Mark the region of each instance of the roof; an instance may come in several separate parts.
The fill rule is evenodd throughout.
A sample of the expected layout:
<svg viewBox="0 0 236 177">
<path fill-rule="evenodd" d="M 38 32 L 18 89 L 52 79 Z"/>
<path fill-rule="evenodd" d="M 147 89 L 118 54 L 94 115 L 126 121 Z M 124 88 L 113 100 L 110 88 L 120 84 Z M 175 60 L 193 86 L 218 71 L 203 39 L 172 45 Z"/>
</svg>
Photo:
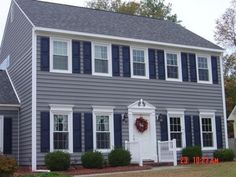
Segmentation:
<svg viewBox="0 0 236 177">
<path fill-rule="evenodd" d="M 16 0 L 16 1 L 20 7 L 36 27 L 50 28 L 55 29 L 96 34 L 105 35 L 128 38 L 145 40 L 166 43 L 181 45 L 185 45 L 213 49 L 222 50 L 222 48 L 188 30 L 179 24 L 168 21 L 132 15 L 130 15 L 112 12 L 87 8 L 74 6 L 58 4 L 33 0 Z"/>
<path fill-rule="evenodd" d="M 5 105 L 3 104 L 10 105 L 18 105 L 19 103 L 16 95 L 11 83 L 7 74 L 6 71 L 2 70 L 0 70 L 0 105 Z"/>
<path fill-rule="evenodd" d="M 235 106 L 228 118 L 228 121 L 236 121 L 236 106 Z"/>
</svg>

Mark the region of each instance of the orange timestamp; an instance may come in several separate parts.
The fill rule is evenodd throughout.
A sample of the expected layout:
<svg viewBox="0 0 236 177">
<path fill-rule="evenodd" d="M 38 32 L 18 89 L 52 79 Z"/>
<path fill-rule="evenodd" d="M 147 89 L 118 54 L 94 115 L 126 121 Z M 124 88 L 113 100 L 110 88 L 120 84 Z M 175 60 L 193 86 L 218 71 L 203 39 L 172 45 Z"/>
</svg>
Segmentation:
<svg viewBox="0 0 236 177">
<path fill-rule="evenodd" d="M 206 156 L 204 157 L 193 157 L 193 164 L 217 164 L 219 163 L 219 159 L 217 158 L 210 158 Z M 185 156 L 182 156 L 180 159 L 180 164 L 182 165 L 186 165 L 190 164 L 189 158 Z"/>
</svg>

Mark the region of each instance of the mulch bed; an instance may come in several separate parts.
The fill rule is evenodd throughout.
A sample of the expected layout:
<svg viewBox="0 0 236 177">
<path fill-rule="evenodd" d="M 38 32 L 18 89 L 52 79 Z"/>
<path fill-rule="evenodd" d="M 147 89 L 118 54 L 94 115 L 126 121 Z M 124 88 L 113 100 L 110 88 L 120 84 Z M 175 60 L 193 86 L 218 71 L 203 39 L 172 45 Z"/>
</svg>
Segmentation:
<svg viewBox="0 0 236 177">
<path fill-rule="evenodd" d="M 80 175 L 93 174 L 104 173 L 121 172 L 132 171 L 147 170 L 153 168 L 150 166 L 145 166 L 141 167 L 137 165 L 128 165 L 130 166 L 118 167 L 105 167 L 101 169 L 88 169 L 84 168 L 81 166 L 72 166 L 69 170 L 62 172 L 57 172 L 67 175 Z M 22 175 L 26 175 L 33 174 L 31 171 L 31 169 L 26 167 L 19 167 L 17 171 L 14 176 L 17 177 Z M 42 169 L 46 169 L 44 168 L 39 168 Z"/>
</svg>

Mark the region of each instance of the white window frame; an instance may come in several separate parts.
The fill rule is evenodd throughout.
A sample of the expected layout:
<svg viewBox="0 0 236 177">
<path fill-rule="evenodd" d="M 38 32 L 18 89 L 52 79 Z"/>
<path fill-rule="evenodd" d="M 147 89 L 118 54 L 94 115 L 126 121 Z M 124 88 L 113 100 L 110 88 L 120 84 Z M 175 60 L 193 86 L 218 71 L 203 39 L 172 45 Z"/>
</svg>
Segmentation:
<svg viewBox="0 0 236 177">
<path fill-rule="evenodd" d="M 186 147 L 186 142 L 185 127 L 184 111 L 186 110 L 183 109 L 167 109 L 167 117 L 168 133 L 168 140 L 171 140 L 170 124 L 170 118 L 173 117 L 180 117 L 181 125 L 182 141 L 182 146 L 180 149 L 178 146 L 177 150 L 179 151 Z"/>
<path fill-rule="evenodd" d="M 107 76 L 112 77 L 112 59 L 111 52 L 112 54 L 111 49 L 111 43 L 96 42 L 92 42 L 92 73 L 93 75 L 102 76 Z M 101 73 L 95 72 L 95 46 L 103 46 L 107 47 L 108 67 L 108 73 Z"/>
<path fill-rule="evenodd" d="M 148 53 L 148 49 L 143 47 L 131 47 L 130 54 L 130 58 L 131 62 L 130 66 L 131 70 L 131 78 L 145 79 L 149 79 L 149 64 Z M 145 76 L 140 76 L 134 75 L 133 70 L 133 50 L 140 50 L 144 51 L 144 55 L 145 69 Z"/>
<path fill-rule="evenodd" d="M 0 155 L 2 153 L 3 155 L 3 151 L 4 149 L 3 150 L 4 146 L 4 116 L 0 115 Z"/>
<path fill-rule="evenodd" d="M 69 139 L 68 148 L 67 150 L 61 150 L 64 152 L 73 153 L 73 105 L 50 105 L 50 152 L 53 152 L 54 150 L 54 116 L 55 114 L 59 114 L 68 115 L 68 130 L 69 134 L 68 141 Z M 57 149 L 56 151 L 58 151 Z"/>
<path fill-rule="evenodd" d="M 215 117 L 215 111 L 209 110 L 207 111 L 200 111 L 199 119 L 200 123 L 201 140 L 201 146 L 202 150 L 216 150 L 217 148 L 216 130 Z M 203 139 L 202 124 L 202 118 L 211 118 L 212 127 L 213 137 L 213 146 L 211 147 L 203 147 Z"/>
<path fill-rule="evenodd" d="M 212 70 L 211 61 L 211 57 L 208 55 L 198 54 L 196 57 L 196 61 L 197 75 L 197 82 L 199 83 L 212 84 Z M 207 59 L 208 69 L 208 73 L 209 81 L 205 81 L 199 80 L 199 74 L 198 59 L 200 57 L 208 58 Z"/>
<path fill-rule="evenodd" d="M 104 153 L 109 153 L 114 147 L 114 120 L 113 113 L 114 107 L 108 106 L 93 106 L 93 147 L 94 151 L 98 151 Z M 97 149 L 96 134 L 96 116 L 100 116 L 99 115 L 109 116 L 109 123 L 110 141 L 110 148 L 108 149 Z"/>
<path fill-rule="evenodd" d="M 169 81 L 180 81 L 181 83 L 182 79 L 182 65 L 181 61 L 180 52 L 176 51 L 165 51 L 165 72 L 166 80 Z M 178 72 L 178 76 L 180 77 L 176 78 L 168 78 L 167 62 L 167 54 L 176 54 L 177 56 Z"/>
<path fill-rule="evenodd" d="M 50 72 L 63 73 L 72 73 L 72 49 L 71 44 L 72 46 L 72 41 L 71 39 L 67 39 L 61 38 L 50 37 Z M 68 61 L 68 69 L 66 70 L 54 69 L 53 66 L 53 53 L 54 55 L 53 47 L 54 49 L 53 43 L 54 41 L 65 42 L 67 43 L 67 47 Z"/>
</svg>

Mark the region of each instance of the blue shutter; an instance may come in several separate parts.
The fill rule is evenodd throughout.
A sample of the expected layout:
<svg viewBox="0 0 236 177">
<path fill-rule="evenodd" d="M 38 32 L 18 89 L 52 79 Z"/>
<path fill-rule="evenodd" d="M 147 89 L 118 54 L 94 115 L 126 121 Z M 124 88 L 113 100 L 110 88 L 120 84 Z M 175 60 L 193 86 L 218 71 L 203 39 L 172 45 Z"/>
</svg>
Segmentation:
<svg viewBox="0 0 236 177">
<path fill-rule="evenodd" d="M 49 57 L 50 51 L 49 47 L 50 49 L 49 38 L 47 37 L 41 37 L 40 42 L 40 63 L 41 71 L 49 71 L 50 66 Z"/>
<path fill-rule="evenodd" d="M 160 122 L 161 130 L 161 141 L 167 141 L 168 139 L 168 128 L 167 119 L 167 115 L 162 115 L 162 121 Z"/>
<path fill-rule="evenodd" d="M 76 152 L 81 152 L 81 113 L 73 113 L 73 151 Z"/>
<path fill-rule="evenodd" d="M 119 53 L 119 46 L 117 45 L 112 45 L 112 66 L 113 76 L 120 76 L 120 68 Z"/>
<path fill-rule="evenodd" d="M 4 143 L 3 150 L 4 152 L 2 153 L 7 154 L 12 154 L 12 118 L 4 118 L 4 136 L 3 139 L 4 137 L 3 141 Z"/>
<path fill-rule="evenodd" d="M 196 65 L 196 55 L 194 54 L 189 54 L 189 58 L 190 68 L 190 78 L 191 82 L 197 82 L 197 73 L 196 68 L 197 70 Z"/>
<path fill-rule="evenodd" d="M 92 72 L 91 67 L 92 69 L 91 62 L 91 42 L 83 42 L 83 53 L 84 69 L 84 74 L 91 74 Z"/>
<path fill-rule="evenodd" d="M 157 51 L 158 63 L 158 75 L 160 80 L 165 80 L 165 61 L 164 52 L 163 50 L 159 50 Z"/>
<path fill-rule="evenodd" d="M 223 148 L 222 132 L 221 120 L 221 116 L 217 116 L 215 117 L 216 125 L 216 130 L 217 144 L 217 148 L 219 149 Z"/>
<path fill-rule="evenodd" d="M 121 148 L 122 146 L 122 118 L 121 114 L 114 114 L 114 142 L 115 148 Z"/>
<path fill-rule="evenodd" d="M 213 84 L 218 84 L 218 72 L 217 59 L 218 61 L 217 57 L 213 56 L 211 57 L 212 71 L 212 76 Z"/>
<path fill-rule="evenodd" d="M 126 77 L 130 77 L 130 50 L 129 46 L 124 46 L 122 47 L 123 63 L 123 76 Z"/>
<path fill-rule="evenodd" d="M 194 145 L 201 146 L 201 140 L 200 127 L 200 123 L 199 116 L 193 116 L 193 124 L 194 128 L 193 126 L 194 132 Z"/>
<path fill-rule="evenodd" d="M 92 113 L 86 113 L 84 114 L 85 130 L 85 151 L 92 151 L 93 149 L 93 126 Z"/>
<path fill-rule="evenodd" d="M 188 82 L 189 78 L 188 77 L 188 54 L 186 53 L 181 53 L 181 57 L 182 69 L 182 73 L 183 81 Z"/>
<path fill-rule="evenodd" d="M 148 49 L 149 63 L 149 75 L 150 79 L 156 79 L 156 67 L 155 54 L 155 50 L 153 49 Z"/>
<path fill-rule="evenodd" d="M 72 65 L 73 73 L 80 73 L 80 42 L 78 41 L 74 41 L 73 39 L 72 44 Z"/>
<path fill-rule="evenodd" d="M 49 112 L 41 112 L 41 135 L 40 137 L 41 141 L 40 145 L 41 143 L 41 152 L 49 152 L 50 148 L 50 119 Z"/>
<path fill-rule="evenodd" d="M 185 115 L 185 130 L 186 142 L 186 146 L 192 146 L 192 135 L 191 120 L 191 116 L 187 115 Z"/>
</svg>

